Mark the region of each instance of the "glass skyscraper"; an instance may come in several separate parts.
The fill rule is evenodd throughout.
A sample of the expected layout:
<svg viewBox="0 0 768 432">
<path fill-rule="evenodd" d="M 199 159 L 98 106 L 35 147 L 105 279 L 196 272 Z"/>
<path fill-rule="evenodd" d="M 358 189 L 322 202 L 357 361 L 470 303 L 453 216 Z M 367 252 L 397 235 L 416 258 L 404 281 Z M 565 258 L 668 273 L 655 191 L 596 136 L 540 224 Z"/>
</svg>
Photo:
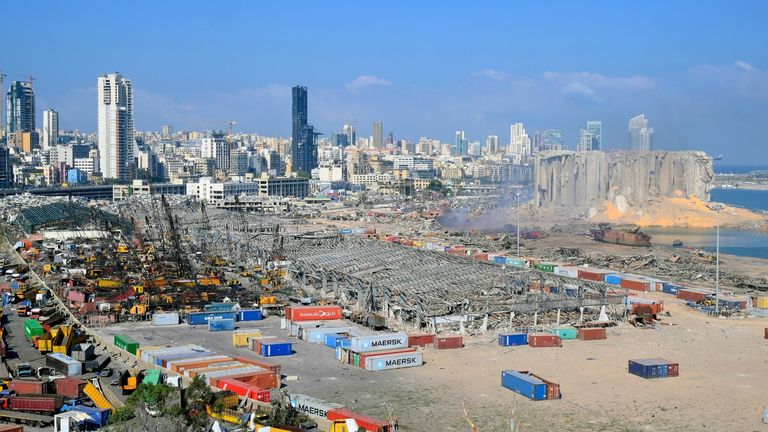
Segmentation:
<svg viewBox="0 0 768 432">
<path fill-rule="evenodd" d="M 592 135 L 592 141 L 591 150 L 598 151 L 602 150 L 602 121 L 587 121 L 586 126 L 586 132 Z"/>
<path fill-rule="evenodd" d="M 19 81 L 13 81 L 6 96 L 6 101 L 7 133 L 22 132 L 30 132 L 35 130 L 35 97 L 31 82 Z"/>
<path fill-rule="evenodd" d="M 312 169 L 317 167 L 317 149 L 315 141 L 315 132 L 313 126 L 308 124 L 307 88 L 304 86 L 295 86 L 292 90 L 292 163 L 293 171 L 302 172 L 309 176 Z"/>
</svg>

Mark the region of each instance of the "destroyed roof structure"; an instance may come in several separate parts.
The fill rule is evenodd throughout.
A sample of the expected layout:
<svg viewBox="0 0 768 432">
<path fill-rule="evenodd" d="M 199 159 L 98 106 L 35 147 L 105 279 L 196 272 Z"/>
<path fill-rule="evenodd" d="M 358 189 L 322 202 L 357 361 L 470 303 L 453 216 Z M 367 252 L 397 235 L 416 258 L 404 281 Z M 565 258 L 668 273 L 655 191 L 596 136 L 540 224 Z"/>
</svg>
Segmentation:
<svg viewBox="0 0 768 432">
<path fill-rule="evenodd" d="M 17 225 L 26 233 L 32 233 L 44 228 L 53 228 L 60 227 L 70 229 L 74 227 L 81 228 L 91 227 L 104 228 L 118 228 L 127 233 L 132 232 L 132 223 L 113 214 L 77 203 L 65 202 L 56 202 L 48 204 L 39 205 L 19 209 L 13 221 Z"/>
</svg>

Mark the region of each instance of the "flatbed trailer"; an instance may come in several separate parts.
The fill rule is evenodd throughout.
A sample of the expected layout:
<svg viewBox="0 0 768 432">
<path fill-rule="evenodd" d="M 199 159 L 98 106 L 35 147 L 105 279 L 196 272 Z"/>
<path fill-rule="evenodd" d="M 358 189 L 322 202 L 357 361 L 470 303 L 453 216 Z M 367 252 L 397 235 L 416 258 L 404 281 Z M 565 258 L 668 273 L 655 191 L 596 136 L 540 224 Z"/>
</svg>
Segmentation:
<svg viewBox="0 0 768 432">
<path fill-rule="evenodd" d="M 19 424 L 24 424 L 36 427 L 52 426 L 55 418 L 52 416 L 41 415 L 16 411 L 0 410 L 0 421 Z"/>
</svg>

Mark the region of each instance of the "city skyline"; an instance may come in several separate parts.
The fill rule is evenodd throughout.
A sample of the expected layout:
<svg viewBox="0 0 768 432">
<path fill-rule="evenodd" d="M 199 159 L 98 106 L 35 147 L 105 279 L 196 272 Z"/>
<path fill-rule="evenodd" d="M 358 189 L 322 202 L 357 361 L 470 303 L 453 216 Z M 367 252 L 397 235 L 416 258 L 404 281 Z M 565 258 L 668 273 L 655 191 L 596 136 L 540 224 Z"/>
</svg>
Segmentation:
<svg viewBox="0 0 768 432">
<path fill-rule="evenodd" d="M 52 40 L 34 35 L 24 47 L 8 45 L 0 70 L 8 74 L 5 84 L 33 73 L 40 123 L 42 107 L 52 107 L 61 114 L 61 129 L 97 130 L 92 77 L 114 69 L 132 77 L 135 89 L 136 128 L 140 130 L 158 130 L 166 123 L 178 130 L 223 130 L 230 118 L 239 122 L 237 130 L 273 136 L 290 136 L 290 89 L 296 82 L 309 87 L 315 129 L 329 136 L 346 124 L 355 124 L 363 137 L 374 120 L 384 122 L 396 139 L 427 136 L 452 143 L 455 130 L 462 128 L 473 141 L 492 135 L 506 136 L 510 124 L 522 122 L 530 133 L 556 128 L 562 130 L 567 148 L 576 148 L 580 129 L 589 118 L 603 121 L 602 145 L 605 150 L 627 149 L 626 120 L 642 111 L 654 122 L 656 148 L 670 150 L 701 149 L 713 154 L 726 153 L 733 163 L 750 162 L 746 156 L 760 136 L 760 120 L 768 115 L 768 62 L 758 54 L 768 33 L 759 22 L 768 5 L 758 2 L 737 2 L 736 7 L 697 8 L 695 3 L 682 2 L 673 6 L 654 2 L 628 16 L 621 5 L 554 3 L 557 13 L 548 15 L 562 30 L 530 39 L 534 19 L 524 19 L 518 27 L 507 28 L 500 19 L 513 7 L 499 2 L 471 8 L 447 7 L 434 10 L 414 4 L 413 16 L 402 14 L 402 7 L 379 7 L 376 12 L 392 26 L 385 34 L 360 33 L 344 48 L 332 42 L 346 36 L 346 30 L 311 25 L 343 11 L 351 17 L 366 16 L 372 6 L 347 4 L 307 5 L 314 19 L 296 17 L 278 5 L 235 4 L 210 18 L 215 6 L 195 2 L 180 10 L 172 4 L 157 6 L 150 15 L 144 7 L 118 10 L 122 17 L 147 24 L 153 30 L 119 42 L 113 50 L 90 38 L 89 23 L 119 12 L 111 6 L 77 14 L 69 6 L 12 1 L 0 6 L 0 11 L 37 16 L 42 26 L 65 19 L 71 29 L 57 38 L 45 61 L 32 53 L 46 49 Z M 464 37 L 429 31 L 458 16 L 488 20 L 484 28 Z M 606 24 L 597 28 L 574 31 L 575 24 L 566 19 L 574 9 L 601 14 Z M 544 12 L 544 6 L 522 4 L 514 10 L 523 18 L 533 18 Z M 268 61 L 307 43 L 306 56 L 289 57 L 276 65 Z M 416 39 L 390 37 L 416 25 L 425 28 Z M 204 66 L 232 55 L 240 66 L 228 68 Z M 444 54 L 454 48 L 467 53 L 460 62 L 446 62 Z M 202 39 L 190 30 L 201 26 L 217 34 L 215 40 Z M 259 27 L 234 25 L 256 16 L 270 16 Z M 278 30 L 289 27 L 294 20 L 304 29 L 289 37 Z M 170 57 L 156 40 L 173 42 L 176 55 Z M 730 129 L 731 143 L 717 138 L 722 127 Z M 180 29 L 156 24 L 180 20 L 188 24 Z M 22 21 L 6 23 L 9 32 L 22 31 Z M 652 33 L 639 24 L 652 18 L 656 27 Z M 369 45 L 378 48 L 369 52 L 360 48 Z M 568 47 L 562 45 L 563 36 L 569 37 Z M 720 28 L 716 36 L 705 29 Z M 573 44 L 590 50 L 571 50 Z M 523 53 L 515 49 L 518 44 L 526 47 Z M 422 19 L 429 9 L 430 19 Z"/>
</svg>

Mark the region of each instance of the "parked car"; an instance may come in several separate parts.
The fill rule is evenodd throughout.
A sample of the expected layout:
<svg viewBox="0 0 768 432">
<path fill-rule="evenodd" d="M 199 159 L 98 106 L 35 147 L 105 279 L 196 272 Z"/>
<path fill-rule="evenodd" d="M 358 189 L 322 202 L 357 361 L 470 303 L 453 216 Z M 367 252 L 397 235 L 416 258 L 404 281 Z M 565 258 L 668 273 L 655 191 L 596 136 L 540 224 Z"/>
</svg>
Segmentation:
<svg viewBox="0 0 768 432">
<path fill-rule="evenodd" d="M 99 377 L 111 377 L 113 374 L 113 369 L 111 368 L 105 368 L 99 372 Z"/>
</svg>

